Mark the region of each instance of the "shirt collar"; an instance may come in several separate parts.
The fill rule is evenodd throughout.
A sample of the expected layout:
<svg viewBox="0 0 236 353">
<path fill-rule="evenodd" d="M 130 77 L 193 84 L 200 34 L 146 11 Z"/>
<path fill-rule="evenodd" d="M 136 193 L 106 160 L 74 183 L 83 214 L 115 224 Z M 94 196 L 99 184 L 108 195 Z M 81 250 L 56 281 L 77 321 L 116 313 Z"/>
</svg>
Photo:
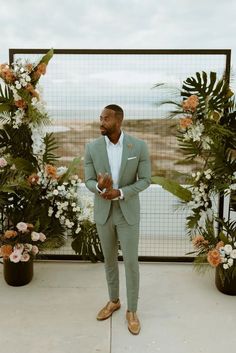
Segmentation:
<svg viewBox="0 0 236 353">
<path fill-rule="evenodd" d="M 122 130 L 121 133 L 121 134 L 117 143 L 118 144 L 115 144 L 115 146 L 122 146 L 123 144 L 124 134 Z M 110 145 L 114 145 L 110 140 L 109 139 L 106 135 L 105 138 L 105 139 L 107 147 Z"/>
</svg>

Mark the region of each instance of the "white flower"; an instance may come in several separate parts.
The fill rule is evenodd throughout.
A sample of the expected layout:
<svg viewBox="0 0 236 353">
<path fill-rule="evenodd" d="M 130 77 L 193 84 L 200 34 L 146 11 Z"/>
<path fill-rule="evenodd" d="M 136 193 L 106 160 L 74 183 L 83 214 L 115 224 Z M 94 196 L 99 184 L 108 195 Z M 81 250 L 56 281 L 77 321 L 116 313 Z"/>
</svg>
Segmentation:
<svg viewBox="0 0 236 353">
<path fill-rule="evenodd" d="M 21 85 L 19 81 L 15 81 L 15 84 L 17 89 L 21 89 Z"/>
<path fill-rule="evenodd" d="M 31 251 L 33 255 L 36 255 L 39 251 L 38 247 L 34 245 L 33 244 L 32 249 Z"/>
<path fill-rule="evenodd" d="M 228 255 L 230 254 L 232 250 L 232 246 L 230 244 L 226 244 L 224 247 L 224 250 L 227 256 Z"/>
<path fill-rule="evenodd" d="M 234 259 L 230 258 L 229 257 L 228 262 L 229 267 L 231 267 L 233 264 L 233 260 Z"/>
<path fill-rule="evenodd" d="M 48 211 L 48 215 L 49 217 L 52 216 L 53 212 L 53 208 L 51 207 L 49 207 Z"/>
<path fill-rule="evenodd" d="M 236 259 L 236 249 L 233 249 L 230 253 L 230 257 L 233 259 Z"/>
<path fill-rule="evenodd" d="M 19 224 L 18 222 L 16 226 L 17 228 L 17 229 L 23 233 L 27 231 L 27 224 L 23 222 L 19 222 Z"/>
<path fill-rule="evenodd" d="M 33 231 L 31 234 L 31 237 L 32 241 L 38 241 L 40 238 L 40 234 L 38 233 Z"/>
<path fill-rule="evenodd" d="M 30 252 L 32 249 L 32 244 L 28 243 L 25 243 L 24 246 L 24 248 L 26 252 Z"/>
<path fill-rule="evenodd" d="M 24 245 L 20 243 L 16 244 L 14 247 L 14 251 L 16 254 L 18 251 L 21 255 L 24 249 Z"/>
<path fill-rule="evenodd" d="M 43 242 L 46 240 L 46 237 L 44 233 L 39 233 L 39 239 L 42 243 Z"/>
<path fill-rule="evenodd" d="M 7 164 L 7 162 L 5 158 L 3 157 L 1 157 L 0 160 L 0 167 L 2 168 L 6 166 Z"/>
<path fill-rule="evenodd" d="M 59 192 L 56 188 L 53 192 L 53 195 L 57 196 L 59 193 Z"/>
<path fill-rule="evenodd" d="M 22 262 L 26 262 L 29 261 L 30 257 L 30 255 L 26 252 L 24 252 L 21 256 L 21 260 Z"/>
<path fill-rule="evenodd" d="M 63 175 L 67 172 L 68 168 L 63 166 L 59 167 L 57 169 L 56 175 L 59 177 Z"/>
<path fill-rule="evenodd" d="M 21 258 L 21 253 L 19 252 L 14 252 L 16 251 L 12 252 L 9 258 L 11 259 L 9 260 L 13 262 L 16 263 L 20 262 Z"/>
<path fill-rule="evenodd" d="M 224 262 L 223 267 L 224 269 L 228 269 L 229 267 L 229 265 L 225 263 Z"/>
</svg>

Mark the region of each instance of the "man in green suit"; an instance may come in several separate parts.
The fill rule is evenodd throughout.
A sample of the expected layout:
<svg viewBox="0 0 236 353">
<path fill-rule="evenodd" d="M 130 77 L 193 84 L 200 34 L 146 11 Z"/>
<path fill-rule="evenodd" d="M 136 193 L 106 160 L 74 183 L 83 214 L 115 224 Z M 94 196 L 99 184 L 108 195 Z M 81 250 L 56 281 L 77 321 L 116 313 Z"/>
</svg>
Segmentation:
<svg viewBox="0 0 236 353">
<path fill-rule="evenodd" d="M 105 107 L 102 112 L 100 118 L 100 125 L 101 137 L 86 145 L 84 164 L 85 168 L 85 183 L 88 189 L 95 194 L 94 205 L 94 217 L 96 224 L 104 255 L 106 276 L 110 300 L 105 307 L 100 310 L 97 316 L 97 320 L 104 320 L 111 316 L 114 311 L 120 309 L 119 290 L 119 277 L 117 256 L 118 252 L 118 240 L 120 243 L 125 266 L 127 297 L 127 310 L 126 315 L 129 331 L 134 334 L 138 334 L 140 330 L 140 322 L 136 313 L 137 309 L 139 286 L 139 275 L 138 252 L 140 210 L 139 193 L 145 189 L 150 185 L 151 175 L 150 161 L 146 143 L 142 140 L 133 137 L 123 132 L 121 128 L 124 114 L 122 108 L 117 105 L 112 104 Z"/>
</svg>

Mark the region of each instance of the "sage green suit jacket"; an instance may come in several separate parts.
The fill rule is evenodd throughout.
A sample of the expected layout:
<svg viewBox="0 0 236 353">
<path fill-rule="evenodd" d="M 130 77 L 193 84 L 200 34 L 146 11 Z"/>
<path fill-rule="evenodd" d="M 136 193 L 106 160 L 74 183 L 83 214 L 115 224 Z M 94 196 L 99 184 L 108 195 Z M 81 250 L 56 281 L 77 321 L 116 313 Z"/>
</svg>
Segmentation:
<svg viewBox="0 0 236 353">
<path fill-rule="evenodd" d="M 121 210 L 128 224 L 132 225 L 138 223 L 140 218 L 140 208 L 139 193 L 148 187 L 151 181 L 151 170 L 149 154 L 146 143 L 142 140 L 136 138 L 124 133 L 122 157 L 119 178 L 119 188 L 123 190 L 124 199 L 119 200 Z M 97 224 L 105 224 L 108 217 L 112 201 L 103 199 L 99 194 L 96 188 L 97 180 L 97 175 L 100 173 L 107 173 L 111 174 L 104 135 L 86 145 L 84 162 L 85 178 L 85 183 L 88 189 L 95 194 L 94 203 L 94 219 Z"/>
</svg>

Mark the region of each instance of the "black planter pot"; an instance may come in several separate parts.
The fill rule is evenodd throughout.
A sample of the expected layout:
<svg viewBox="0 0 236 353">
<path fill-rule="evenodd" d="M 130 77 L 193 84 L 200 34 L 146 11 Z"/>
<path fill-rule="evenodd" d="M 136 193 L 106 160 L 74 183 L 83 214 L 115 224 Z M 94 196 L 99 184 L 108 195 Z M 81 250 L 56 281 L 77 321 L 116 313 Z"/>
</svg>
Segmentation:
<svg viewBox="0 0 236 353">
<path fill-rule="evenodd" d="M 27 284 L 32 280 L 33 276 L 33 259 L 28 260 L 30 261 L 25 262 L 21 262 L 21 261 L 17 263 L 12 262 L 8 259 L 3 261 L 3 271 L 5 280 L 9 285 L 14 286 L 22 286 Z"/>
<path fill-rule="evenodd" d="M 232 278 L 232 277 L 229 278 L 225 276 L 225 271 L 221 266 L 217 266 L 219 267 L 216 267 L 215 276 L 215 283 L 218 290 L 223 293 L 229 295 L 236 295 L 236 277 Z"/>
</svg>

